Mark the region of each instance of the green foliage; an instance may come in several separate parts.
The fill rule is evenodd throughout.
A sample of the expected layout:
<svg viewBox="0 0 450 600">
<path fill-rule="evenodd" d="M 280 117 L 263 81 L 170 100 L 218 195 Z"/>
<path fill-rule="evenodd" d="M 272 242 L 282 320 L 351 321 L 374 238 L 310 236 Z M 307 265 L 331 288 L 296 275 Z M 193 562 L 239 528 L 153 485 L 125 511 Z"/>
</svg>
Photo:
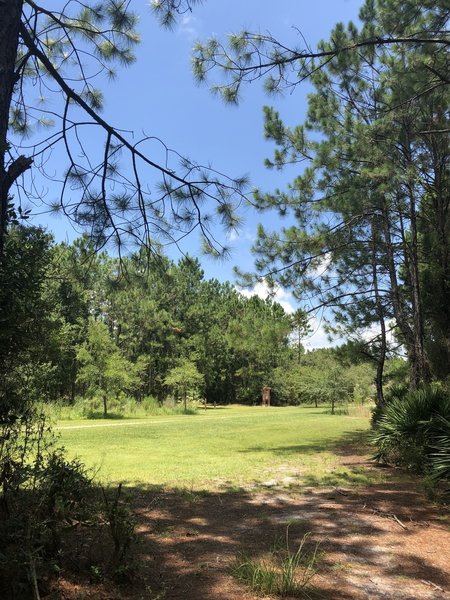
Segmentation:
<svg viewBox="0 0 450 600">
<path fill-rule="evenodd" d="M 435 480 L 443 480 L 450 481 L 450 421 L 448 416 L 439 415 L 435 418 L 435 422 L 433 427 L 432 452 L 430 452 L 430 458 L 432 477 Z"/>
<path fill-rule="evenodd" d="M 52 365 L 48 363 L 46 353 L 41 340 L 51 338 L 52 324 L 50 315 L 51 307 L 43 295 L 50 255 L 51 237 L 38 227 L 27 228 L 18 226 L 10 230 L 5 242 L 3 252 L 0 256 L 0 361 L 0 423 L 11 416 L 18 416 L 46 391 L 45 383 L 52 371 Z"/>
<path fill-rule="evenodd" d="M 318 548 L 317 544 L 312 552 L 306 551 L 305 545 L 310 534 L 306 534 L 295 552 L 290 549 L 289 536 L 289 529 L 287 529 L 285 547 L 273 550 L 270 557 L 265 560 L 244 555 L 239 559 L 232 568 L 232 574 L 240 581 L 245 584 L 254 592 L 259 594 L 281 596 L 279 597 L 309 598 L 308 589 L 317 569 Z"/>
<path fill-rule="evenodd" d="M 177 393 L 180 392 L 184 403 L 185 410 L 187 410 L 187 404 L 188 396 L 191 401 L 200 398 L 202 388 L 204 385 L 204 376 L 199 372 L 195 363 L 186 359 L 179 362 L 179 364 L 171 369 L 166 376 L 164 381 L 165 385 L 173 390 Z"/>
<path fill-rule="evenodd" d="M 284 362 L 289 352 L 290 319 L 279 305 L 270 301 L 241 296 L 229 283 L 205 281 L 198 261 L 187 257 L 176 264 L 163 257 L 149 257 L 142 251 L 120 261 L 104 253 L 96 254 L 93 245 L 84 237 L 70 245 L 53 245 L 51 238 L 39 230 L 18 228 L 8 235 L 0 271 L 4 283 L 0 297 L 5 316 L 0 357 L 5 377 L 0 383 L 2 407 L 9 401 L 17 406 L 20 398 L 24 401 L 58 404 L 74 404 L 76 397 L 84 396 L 87 401 L 82 411 L 92 416 L 102 408 L 97 405 L 101 400 L 104 414 L 122 412 L 130 397 L 139 402 L 150 396 L 155 397 L 161 405 L 168 396 L 205 397 L 210 403 L 259 402 L 261 388 L 270 381 L 273 369 Z"/>
<path fill-rule="evenodd" d="M 91 510 L 90 502 L 93 489 L 88 472 L 78 460 L 67 460 L 60 449 L 56 448 L 49 437 L 49 428 L 42 417 L 30 410 L 13 423 L 1 425 L 0 437 L 0 534 L 2 541 L 0 568 L 0 591 L 3 598 L 32 597 L 32 588 L 36 588 L 41 575 L 57 566 L 61 549 L 61 541 L 69 521 L 83 519 Z"/>
<path fill-rule="evenodd" d="M 114 549 L 110 561 L 110 568 L 114 574 L 115 578 L 120 581 L 128 580 L 131 575 L 131 566 L 128 557 L 130 547 L 135 538 L 135 521 L 131 513 L 129 506 L 122 500 L 122 484 L 119 484 L 118 488 L 112 496 L 103 489 L 104 508 L 106 520 L 109 526 L 109 530 L 114 544 Z"/>
<path fill-rule="evenodd" d="M 107 403 L 108 396 L 116 397 L 122 392 L 130 391 L 138 384 L 137 371 L 134 365 L 123 356 L 111 337 L 106 324 L 102 321 L 96 321 L 91 318 L 88 324 L 87 339 L 77 350 L 77 359 L 80 364 L 77 381 L 85 385 L 87 394 L 92 397 L 98 392 L 103 399 L 104 417 L 108 413 Z"/>
<path fill-rule="evenodd" d="M 320 349 L 303 354 L 299 364 L 295 354 L 290 361 L 275 369 L 272 374 L 272 383 L 274 391 L 274 399 L 280 404 L 312 404 L 327 403 L 332 405 L 334 411 L 334 405 L 350 402 L 362 403 L 374 397 L 374 369 L 371 363 L 354 364 L 350 363 L 344 364 L 339 360 L 339 351 L 327 349 Z"/>
<path fill-rule="evenodd" d="M 304 124 L 288 126 L 275 108 L 264 107 L 264 136 L 275 144 L 273 156 L 265 162 L 269 169 L 307 164 L 284 189 L 254 192 L 254 205 L 290 220 L 280 231 L 268 231 L 261 225 L 253 248 L 258 278 L 271 272 L 273 280 L 292 289 L 299 299 L 313 298 L 317 308 L 326 306 L 333 317 L 332 331 L 353 337 L 377 365 L 377 394 L 379 403 L 383 403 L 383 366 L 393 345 L 387 332 L 392 326 L 407 355 L 412 385 L 431 381 L 431 373 L 441 380 L 449 374 L 450 304 L 449 230 L 448 192 L 450 179 L 448 167 L 448 111 L 450 88 L 448 80 L 448 10 L 444 2 L 366 0 L 361 7 L 359 23 L 336 23 L 328 38 L 315 49 L 300 50 L 269 35 L 245 31 L 229 35 L 226 42 L 214 38 L 194 46 L 193 72 L 199 81 L 216 76 L 212 89 L 224 100 L 236 104 L 246 84 L 261 80 L 267 93 L 299 89 L 299 84 L 307 78 L 314 91 L 308 95 L 308 112 Z"/>
<path fill-rule="evenodd" d="M 105 491 L 102 496 L 99 489 L 93 482 L 93 472 L 88 470 L 77 458 L 69 459 L 63 449 L 57 446 L 46 419 L 40 413 L 30 410 L 13 423 L 3 424 L 0 429 L 0 535 L 2 542 L 0 553 L 0 595 L 4 600 L 36 597 L 42 581 L 55 575 L 72 561 L 77 561 L 77 541 L 68 543 L 73 528 L 89 528 L 91 538 L 95 527 L 100 535 L 103 521 L 108 524 L 113 543 L 111 548 L 105 547 L 110 556 L 100 568 L 105 575 L 122 578 L 128 574 L 130 569 L 129 556 L 130 546 L 134 538 L 134 524 L 128 509 L 120 497 L 120 489 L 115 495 Z M 97 560 L 104 561 L 103 556 L 99 555 Z"/>
<path fill-rule="evenodd" d="M 447 390 L 437 386 L 430 386 L 406 393 L 402 390 L 396 390 L 389 400 L 372 436 L 372 441 L 377 447 L 376 459 L 399 464 L 418 472 L 431 474 L 436 480 L 449 478 L 449 471 L 450 440 L 449 431 L 450 397 Z"/>
<path fill-rule="evenodd" d="M 108 419 L 144 418 L 150 416 L 176 415 L 184 412 L 184 407 L 169 400 L 161 403 L 153 397 L 146 397 L 140 400 L 121 394 L 116 398 L 108 399 Z M 81 419 L 87 419 L 91 420 L 104 418 L 103 407 L 103 398 L 96 396 L 92 398 L 77 398 L 73 404 L 68 405 L 64 403 L 46 403 L 39 406 L 40 410 L 44 413 L 53 424 L 57 421 L 78 421 Z M 197 404 L 191 403 L 188 409 L 189 414 L 195 414 L 197 411 Z"/>
</svg>

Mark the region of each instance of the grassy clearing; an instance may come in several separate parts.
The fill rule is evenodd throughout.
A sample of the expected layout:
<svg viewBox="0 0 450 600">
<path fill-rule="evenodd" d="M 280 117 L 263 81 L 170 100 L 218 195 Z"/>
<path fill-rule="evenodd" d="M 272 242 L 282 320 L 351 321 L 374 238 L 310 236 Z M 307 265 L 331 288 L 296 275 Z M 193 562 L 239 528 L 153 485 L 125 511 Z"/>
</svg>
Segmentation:
<svg viewBox="0 0 450 600">
<path fill-rule="evenodd" d="M 347 439 L 353 440 L 367 431 L 369 423 L 367 417 L 333 416 L 322 408 L 273 408 L 228 407 L 201 411 L 197 415 L 175 416 L 162 416 L 137 420 L 124 419 L 120 421 L 83 420 L 58 423 L 61 442 L 72 456 L 80 457 L 87 465 L 99 470 L 99 478 L 106 483 L 165 485 L 195 490 L 223 487 L 234 488 L 245 485 L 284 482 L 293 476 L 301 478 L 305 485 L 319 484 L 322 479 L 333 477 L 333 483 L 366 483 L 362 474 L 353 481 L 351 474 L 339 468 L 337 462 L 338 445 Z"/>
</svg>

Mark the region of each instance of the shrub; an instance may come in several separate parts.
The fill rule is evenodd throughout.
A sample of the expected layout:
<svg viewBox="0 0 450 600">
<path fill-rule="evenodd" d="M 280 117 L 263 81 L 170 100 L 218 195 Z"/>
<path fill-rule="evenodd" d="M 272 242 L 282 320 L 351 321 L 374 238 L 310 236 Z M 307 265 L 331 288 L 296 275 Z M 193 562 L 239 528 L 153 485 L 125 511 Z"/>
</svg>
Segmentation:
<svg viewBox="0 0 450 600">
<path fill-rule="evenodd" d="M 372 441 L 378 448 L 375 459 L 400 465 L 421 473 L 430 474 L 436 480 L 449 478 L 450 470 L 450 425 L 448 418 L 450 411 L 450 398 L 448 392 L 438 386 L 426 386 L 420 389 L 403 394 L 395 392 L 390 398 L 379 419 L 372 437 Z"/>
<path fill-rule="evenodd" d="M 127 567 L 126 556 L 133 537 L 133 526 L 131 518 L 119 499 L 103 507 L 99 488 L 93 484 L 91 475 L 79 460 L 68 460 L 62 449 L 57 447 L 45 417 L 33 411 L 28 411 L 21 416 L 2 421 L 0 426 L 0 598 L 5 600 L 21 598 L 38 598 L 44 575 L 52 575 L 59 571 L 68 554 L 73 551 L 72 544 L 65 542 L 74 526 L 81 535 L 85 525 L 91 529 L 96 523 L 99 530 L 104 527 L 103 510 L 107 513 L 106 521 L 112 533 L 114 546 L 109 564 L 115 576 L 119 568 L 123 570 Z"/>
<path fill-rule="evenodd" d="M 28 411 L 10 423 L 3 423 L 0 430 L 0 535 L 2 542 L 0 566 L 0 594 L 2 598 L 31 597 L 31 589 L 37 589 L 39 576 L 45 570 L 57 565 L 61 546 L 61 534 L 68 520 L 81 517 L 83 510 L 89 505 L 88 492 L 91 488 L 91 481 L 83 465 L 77 461 L 67 461 L 61 449 L 56 449 L 45 418 L 32 411 Z"/>
<path fill-rule="evenodd" d="M 401 400 L 408 394 L 409 390 L 408 386 L 405 384 L 396 384 L 391 387 L 389 391 L 385 395 L 385 401 L 386 405 L 384 408 L 378 404 L 376 404 L 372 412 L 371 423 L 372 427 L 376 427 L 383 414 L 385 410 L 386 406 L 395 400 Z"/>
<path fill-rule="evenodd" d="M 450 481 L 450 420 L 443 416 L 439 415 L 435 418 L 434 425 L 434 431 L 432 443 L 432 451 L 430 455 L 430 459 L 432 468 L 432 478 L 436 480 L 445 480 Z"/>
</svg>

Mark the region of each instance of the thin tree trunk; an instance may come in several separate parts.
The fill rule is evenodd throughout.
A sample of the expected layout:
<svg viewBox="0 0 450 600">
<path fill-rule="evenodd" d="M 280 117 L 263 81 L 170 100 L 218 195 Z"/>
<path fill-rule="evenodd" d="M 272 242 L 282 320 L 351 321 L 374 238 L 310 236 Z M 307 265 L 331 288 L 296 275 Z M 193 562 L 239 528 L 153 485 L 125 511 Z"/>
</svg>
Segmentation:
<svg viewBox="0 0 450 600">
<path fill-rule="evenodd" d="M 409 258 L 409 275 L 411 291 L 412 319 L 413 323 L 412 331 L 416 359 L 411 370 L 411 387 L 416 387 L 421 383 L 431 381 L 431 375 L 424 342 L 424 331 L 423 308 L 421 297 L 419 267 L 419 248 L 418 235 L 416 189 L 414 181 L 410 176 L 405 186 L 407 190 L 410 243 L 404 246 Z M 405 140 L 402 146 L 402 152 L 405 162 L 405 171 L 411 169 L 415 162 L 410 133 L 411 124 L 406 118 L 403 125 Z"/>
<path fill-rule="evenodd" d="M 381 339 L 379 356 L 377 358 L 376 383 L 377 401 L 377 405 L 384 408 L 385 402 L 383 387 L 383 377 L 386 354 L 386 331 L 384 311 L 379 291 L 378 278 L 376 245 L 377 231 L 375 223 L 375 216 L 373 216 L 371 225 L 372 233 L 372 246 L 371 251 L 373 284 L 375 296 L 375 302 L 377 314 L 380 325 L 380 331 Z"/>
<path fill-rule="evenodd" d="M 383 232 L 385 240 L 387 267 L 389 276 L 391 292 L 391 297 L 395 320 L 403 337 L 403 342 L 405 345 L 409 363 L 413 369 L 412 365 L 416 365 L 416 351 L 414 343 L 414 335 L 409 320 L 409 316 L 406 312 L 398 281 L 391 232 L 391 228 L 388 208 L 384 205 L 383 210 Z M 407 260 L 408 252 L 406 245 L 406 241 L 403 241 L 405 260 Z"/>
<path fill-rule="evenodd" d="M 412 386 L 416 387 L 421 383 L 431 381 L 431 376 L 424 344 L 423 310 L 421 299 L 419 273 L 419 259 L 415 191 L 410 184 L 409 188 L 410 200 L 409 198 L 410 217 L 411 241 L 410 271 L 411 289 L 413 315 L 413 324 L 414 342 L 416 354 L 416 361 L 412 373 Z"/>
<path fill-rule="evenodd" d="M 9 124 L 9 115 L 14 87 L 17 81 L 16 66 L 22 6 L 23 0 L 0 0 L 0 256 L 3 252 L 4 240 L 7 228 L 7 217 L 9 197 L 9 191 L 13 182 L 31 163 L 30 161 L 27 167 L 21 168 L 20 163 L 28 160 L 21 156 L 8 167 L 6 159 L 8 145 L 7 136 Z"/>
</svg>

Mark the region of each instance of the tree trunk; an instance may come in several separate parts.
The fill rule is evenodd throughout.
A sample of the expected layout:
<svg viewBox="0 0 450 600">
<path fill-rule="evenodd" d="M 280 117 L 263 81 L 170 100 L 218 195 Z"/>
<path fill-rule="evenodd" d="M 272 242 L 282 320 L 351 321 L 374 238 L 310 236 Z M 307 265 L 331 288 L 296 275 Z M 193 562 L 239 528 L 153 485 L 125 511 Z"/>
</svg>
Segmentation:
<svg viewBox="0 0 450 600">
<path fill-rule="evenodd" d="M 390 295 L 396 324 L 397 324 L 402 335 L 410 367 L 411 374 L 416 370 L 417 358 L 414 333 L 410 323 L 411 316 L 406 310 L 404 299 L 398 283 L 397 270 L 394 253 L 394 248 L 392 240 L 389 210 L 385 205 L 383 208 L 383 232 L 385 240 L 387 266 L 389 277 L 391 290 Z M 407 246 L 407 241 L 403 237 L 403 230 L 402 235 L 403 251 L 405 263 L 409 261 L 409 254 Z M 411 380 L 415 379 L 412 376 Z"/>
<path fill-rule="evenodd" d="M 372 260 L 372 274 L 376 309 L 378 318 L 380 325 L 380 330 L 381 340 L 379 354 L 377 358 L 376 383 L 377 401 L 377 405 L 384 408 L 385 402 L 383 387 L 383 376 L 386 353 L 386 331 L 384 311 L 380 295 L 378 282 L 377 259 L 377 254 L 376 250 L 378 233 L 374 215 L 371 222 L 372 236 L 371 258 Z"/>
<path fill-rule="evenodd" d="M 19 27 L 21 22 L 22 0 L 0 0 L 0 255 L 3 253 L 4 239 L 7 227 L 7 213 L 9 198 L 9 189 L 17 176 L 13 176 L 14 169 L 10 169 L 14 163 L 8 168 L 6 156 L 8 146 L 7 137 L 9 122 L 9 114 L 14 86 L 17 80 L 16 69 L 16 63 L 19 35 Z"/>
<path fill-rule="evenodd" d="M 412 329 L 415 361 L 411 364 L 411 387 L 416 388 L 419 384 L 431 382 L 431 374 L 425 348 L 424 338 L 423 307 L 421 297 L 419 269 L 419 252 L 417 216 L 416 185 L 413 178 L 409 177 L 405 187 L 408 204 L 409 232 L 409 242 L 404 240 L 405 254 L 408 258 L 408 270 L 411 293 L 412 319 Z M 413 125 L 409 120 L 405 119 L 403 129 L 405 137 L 401 149 L 405 163 L 404 168 L 406 172 L 411 170 L 417 160 L 413 152 L 410 132 Z"/>
<path fill-rule="evenodd" d="M 413 313 L 413 321 L 414 343 L 416 351 L 416 363 L 413 367 L 411 379 L 411 383 L 413 387 L 417 387 L 421 383 L 427 383 L 431 381 L 431 376 L 430 372 L 424 344 L 423 310 L 420 292 L 418 244 L 417 225 L 415 194 L 411 185 L 410 190 L 410 218 L 411 240 L 411 252 L 410 269 L 411 289 Z"/>
</svg>

